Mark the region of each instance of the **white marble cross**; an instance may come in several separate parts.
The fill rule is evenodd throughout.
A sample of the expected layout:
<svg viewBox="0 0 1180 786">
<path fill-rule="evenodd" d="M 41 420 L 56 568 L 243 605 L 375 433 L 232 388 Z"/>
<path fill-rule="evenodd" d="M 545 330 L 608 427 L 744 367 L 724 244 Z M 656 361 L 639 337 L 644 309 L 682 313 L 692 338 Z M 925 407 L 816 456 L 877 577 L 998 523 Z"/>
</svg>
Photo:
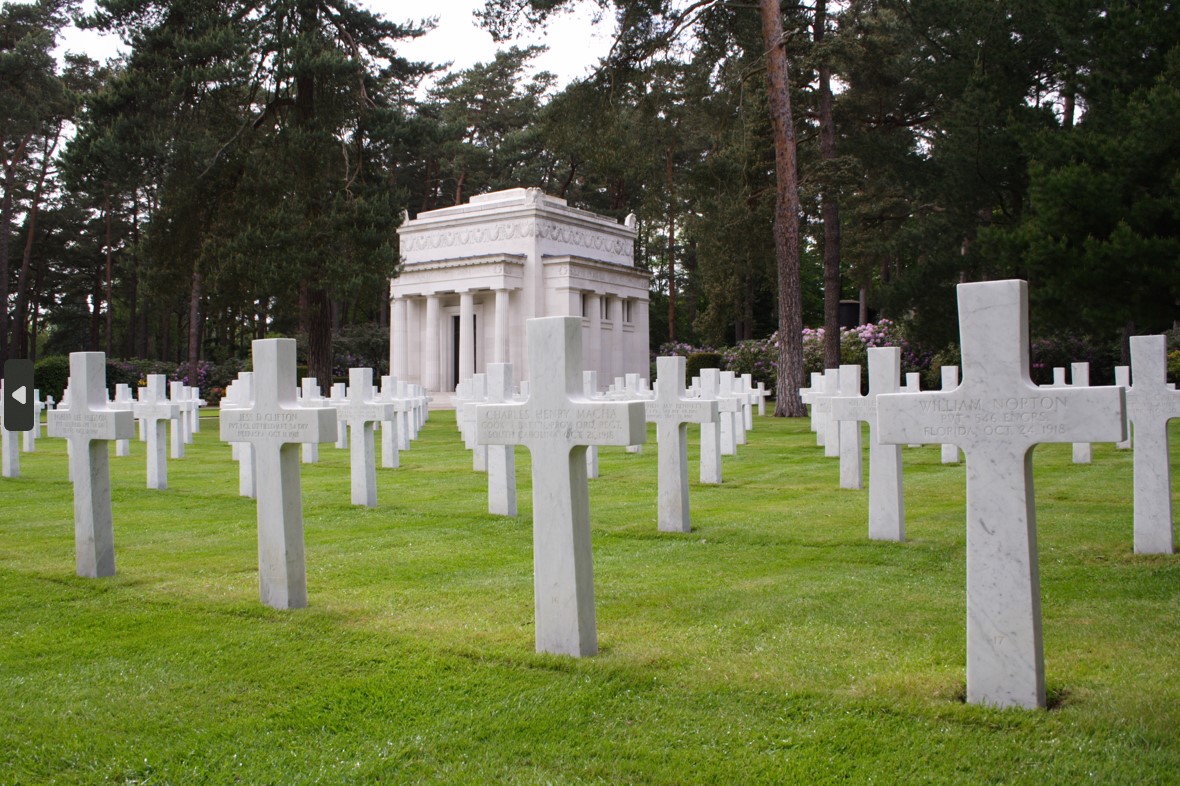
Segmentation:
<svg viewBox="0 0 1180 786">
<path fill-rule="evenodd" d="M 397 384 L 397 398 L 407 403 L 406 407 L 401 413 L 398 431 L 398 440 L 399 450 L 405 451 L 410 449 L 411 440 L 417 433 L 417 420 L 418 414 L 416 396 L 409 383 L 399 380 Z"/>
<path fill-rule="evenodd" d="M 432 399 L 424 386 L 415 384 L 414 389 L 417 400 L 417 405 L 416 409 L 417 415 L 412 435 L 412 439 L 417 439 L 420 429 L 425 425 L 428 420 L 429 414 L 429 405 Z M 522 385 L 528 384 L 526 381 L 522 381 Z"/>
<path fill-rule="evenodd" d="M 642 401 L 591 401 L 583 395 L 581 318 L 553 317 L 527 320 L 528 358 L 532 377 L 529 395 L 524 402 L 481 405 L 477 412 L 477 442 L 487 445 L 524 445 L 530 449 L 532 461 L 536 651 L 585 657 L 597 653 L 588 489 L 586 473 L 585 445 L 639 445 L 647 439 Z"/>
<path fill-rule="evenodd" d="M 347 383 L 333 383 L 330 390 L 327 405 L 338 409 L 347 399 Z M 348 449 L 348 439 L 349 435 L 347 426 L 342 421 L 338 424 L 337 437 L 335 443 L 336 449 Z"/>
<path fill-rule="evenodd" d="M 824 457 L 836 458 L 840 456 L 839 424 L 833 416 L 830 402 L 832 398 L 839 395 L 839 368 L 831 368 L 825 370 L 823 377 L 823 385 L 822 394 L 816 399 L 816 405 L 820 413 L 820 429 L 824 431 Z"/>
<path fill-rule="evenodd" d="M 487 395 L 487 379 L 485 373 L 475 373 L 468 380 L 467 399 L 462 405 L 459 415 L 462 421 L 465 444 L 473 453 L 472 465 L 475 472 L 487 472 L 487 446 L 477 444 L 475 440 L 475 425 L 476 409 L 481 403 L 486 403 Z"/>
<path fill-rule="evenodd" d="M 488 481 L 488 508 L 490 514 L 515 517 L 517 512 L 514 445 L 491 445 L 482 447 L 486 452 L 486 462 Z M 486 403 L 497 404 L 507 403 L 513 401 L 513 366 L 506 363 L 489 363 L 486 372 Z"/>
<path fill-rule="evenodd" d="M 752 374 L 741 374 L 739 382 L 742 394 L 745 398 L 744 409 L 744 427 L 747 432 L 753 429 L 753 415 L 755 403 L 759 401 L 758 394 L 752 383 Z"/>
<path fill-rule="evenodd" d="M 171 402 L 177 405 L 180 414 L 176 420 L 170 422 L 170 456 L 174 459 L 182 459 L 185 454 L 185 444 L 188 440 L 185 433 L 187 420 L 185 385 L 179 381 L 174 381 L 169 384 Z"/>
<path fill-rule="evenodd" d="M 376 464 L 374 431 L 375 423 L 391 419 L 396 415 L 395 405 L 378 401 L 373 384 L 373 373 L 371 368 L 350 368 L 349 373 L 349 382 L 346 401 L 337 405 L 339 421 L 350 428 L 351 501 L 353 505 L 376 507 Z"/>
<path fill-rule="evenodd" d="M 916 393 L 921 392 L 921 377 L 919 372 L 907 372 L 905 375 L 905 382 L 900 392 L 907 393 Z M 921 447 L 921 445 L 912 443 L 907 446 L 913 448 Z"/>
<path fill-rule="evenodd" d="M 718 378 L 718 391 L 721 452 L 723 456 L 737 456 L 738 439 L 737 433 L 742 417 L 742 404 L 740 400 L 733 392 L 733 373 L 728 371 L 720 371 Z"/>
<path fill-rule="evenodd" d="M 658 462 L 658 530 L 666 532 L 691 532 L 689 496 L 687 446 L 687 423 L 713 423 L 718 421 L 718 406 L 716 401 L 685 398 L 684 386 L 686 359 L 680 356 L 657 357 L 657 382 L 655 399 L 645 402 L 646 421 L 656 423 Z"/>
<path fill-rule="evenodd" d="M 168 400 L 166 390 L 167 381 L 164 375 L 148 374 L 146 387 L 137 388 L 138 400 L 133 409 L 134 417 L 144 423 L 144 432 L 146 439 L 146 482 L 147 488 L 164 491 L 167 487 L 167 421 L 179 418 L 179 406 Z"/>
<path fill-rule="evenodd" d="M 238 461 L 239 475 L 239 496 L 257 499 L 257 477 L 253 446 L 250 442 L 233 443 L 234 457 Z M 232 386 L 232 397 L 223 403 L 223 409 L 250 409 L 254 398 L 253 372 L 239 372 L 236 382 Z"/>
<path fill-rule="evenodd" d="M 1086 387 L 1090 385 L 1089 379 L 1090 371 L 1088 362 L 1076 362 L 1071 364 L 1071 384 L 1075 387 Z M 1090 464 L 1092 460 L 1092 451 L 1090 442 L 1075 442 L 1072 446 L 1072 461 L 1076 464 Z"/>
<path fill-rule="evenodd" d="M 598 385 L 598 372 L 594 370 L 583 370 L 583 392 L 587 399 L 597 398 L 599 394 Z M 598 446 L 592 445 L 586 448 L 587 470 L 588 479 L 597 479 L 599 475 L 599 465 Z"/>
<path fill-rule="evenodd" d="M 191 410 L 191 422 L 190 435 L 200 432 L 200 411 L 201 407 L 206 405 L 208 402 L 201 398 L 199 386 L 191 386 L 189 389 L 189 394 Z"/>
<path fill-rule="evenodd" d="M 1130 388 L 1131 384 L 1130 371 L 1130 366 L 1118 365 L 1114 369 L 1115 384 L 1125 388 Z M 1125 413 L 1125 426 L 1127 438 L 1121 441 L 1116 443 L 1116 449 L 1121 450 L 1126 450 L 1132 448 L 1132 431 L 1129 419 L 1129 413 Z"/>
<path fill-rule="evenodd" d="M 41 413 L 46 410 L 47 403 L 41 400 L 40 390 L 34 390 L 32 402 L 33 412 L 33 428 L 23 434 L 23 444 L 22 448 L 24 452 L 29 453 L 35 452 L 36 439 L 40 437 L 41 423 Z"/>
<path fill-rule="evenodd" d="M 889 395 L 878 397 L 878 427 L 882 443 L 955 443 L 965 451 L 967 467 L 967 702 L 1000 706 L 1045 707 L 1045 690 L 1034 504 L 1032 485 L 1032 447 L 1042 442 L 1111 441 L 1122 438 L 1123 391 L 1119 388 L 1042 389 L 1029 379 L 1027 282 L 1011 280 L 958 285 L 958 300 L 964 381 L 955 391 Z"/>
<path fill-rule="evenodd" d="M 393 417 L 381 422 L 381 435 L 382 467 L 388 469 L 396 469 L 400 467 L 401 422 L 409 403 L 397 396 L 398 382 L 394 376 L 382 374 L 380 394 L 378 398 L 380 402 L 392 405 L 394 409 Z"/>
<path fill-rule="evenodd" d="M 20 478 L 20 459 L 21 433 L 8 430 L 6 422 L 0 425 L 0 453 L 2 453 L 2 470 L 0 474 L 7 478 Z M 0 400 L 3 400 L 4 393 L 3 386 L 0 384 Z"/>
<path fill-rule="evenodd" d="M 1167 426 L 1169 419 L 1180 418 L 1180 393 L 1166 384 L 1167 354 L 1165 335 L 1130 337 L 1132 385 L 1126 393 L 1128 415 L 1133 428 L 1134 522 L 1134 552 L 1145 554 L 1170 554 L 1174 551 L 1171 489 L 1171 473 Z"/>
<path fill-rule="evenodd" d="M 770 396 L 770 392 L 765 387 L 763 382 L 759 381 L 755 392 L 758 402 L 758 416 L 765 416 L 765 409 L 766 399 Z"/>
<path fill-rule="evenodd" d="M 738 408 L 732 419 L 733 426 L 734 454 L 736 456 L 736 448 L 747 444 L 746 412 L 752 408 L 753 397 L 746 394 L 741 378 L 735 372 L 723 371 L 721 375 L 722 392 L 726 391 L 738 402 Z"/>
<path fill-rule="evenodd" d="M 70 394 L 68 381 L 62 393 L 61 400 L 55 409 L 66 413 L 69 408 L 69 402 Z M 66 444 L 67 452 L 67 467 L 68 479 L 72 484 L 73 480 L 73 461 L 72 463 L 73 448 L 72 444 L 68 440 Z M 47 414 L 47 434 L 48 432 L 48 421 L 49 419 Z M 0 383 L 1 388 L 3 383 Z"/>
<path fill-rule="evenodd" d="M 953 390 L 959 385 L 959 367 L 952 365 L 943 365 L 940 370 L 941 382 L 941 388 L 945 393 Z M 945 442 L 941 447 L 941 464 L 960 464 L 960 451 L 957 445 Z"/>
<path fill-rule="evenodd" d="M 79 576 L 94 578 L 115 575 L 108 441 L 131 438 L 135 433 L 132 412 L 111 409 L 107 398 L 105 354 L 100 352 L 70 353 L 69 409 L 51 412 L 49 416 L 49 436 L 65 438 L 71 447 L 70 461 L 74 492 L 76 571 Z"/>
<path fill-rule="evenodd" d="M 880 443 L 877 433 L 877 396 L 899 392 L 900 349 L 896 347 L 869 347 L 868 352 L 869 393 L 864 396 L 842 397 L 832 398 L 833 415 L 842 423 L 849 420 L 868 422 L 869 428 L 869 495 L 868 528 L 870 540 L 904 541 L 904 512 L 901 449 L 899 445 L 888 445 Z"/>
<path fill-rule="evenodd" d="M 700 482 L 706 484 L 722 484 L 722 428 L 727 416 L 732 417 L 739 405 L 736 399 L 720 397 L 720 369 L 701 369 L 700 378 L 701 389 L 700 400 L 717 401 L 719 417 L 714 421 L 701 423 L 700 452 Z"/>
<path fill-rule="evenodd" d="M 257 504 L 260 598 L 265 605 L 280 609 L 301 608 L 307 605 L 306 575 L 304 549 L 299 444 L 307 441 L 330 442 L 336 438 L 337 419 L 335 409 L 299 407 L 295 401 L 296 343 L 293 338 L 253 340 L 254 397 L 249 409 L 226 409 L 220 415 L 220 437 L 222 441 L 250 443 L 254 449 L 258 487 Z"/>
<path fill-rule="evenodd" d="M 857 364 L 842 364 L 838 371 L 838 395 L 829 398 L 832 420 L 835 424 L 839 440 L 839 488 L 857 490 L 863 488 L 863 455 L 860 419 L 841 419 L 836 404 L 840 399 L 861 398 L 861 367 Z"/>
<path fill-rule="evenodd" d="M 190 386 L 182 383 L 180 404 L 181 406 L 181 417 L 183 440 L 185 444 L 192 444 L 194 440 L 194 415 L 196 404 L 194 389 Z"/>
<path fill-rule="evenodd" d="M 127 384 L 121 383 L 117 383 L 115 389 L 115 395 L 111 405 L 112 409 L 132 411 L 134 407 L 134 402 L 130 388 Z M 115 444 L 115 457 L 126 457 L 130 455 L 130 439 L 118 439 Z"/>
<path fill-rule="evenodd" d="M 326 406 L 315 377 L 305 377 L 300 380 L 301 386 L 300 390 L 301 394 L 300 402 L 303 407 L 319 407 Z M 301 447 L 303 464 L 311 464 L 318 463 L 319 457 L 318 443 L 303 443 Z"/>
<path fill-rule="evenodd" d="M 472 385 L 471 376 L 457 383 L 452 400 L 456 417 L 456 427 L 460 434 L 466 449 L 470 449 L 473 444 L 474 436 L 468 433 L 470 424 L 464 414 L 466 404 L 472 400 L 471 389 Z"/>
<path fill-rule="evenodd" d="M 826 434 L 821 424 L 821 413 L 818 404 L 819 399 L 824 395 L 823 372 L 810 372 L 810 388 L 801 388 L 799 392 L 803 403 L 809 406 L 809 416 L 810 429 L 816 436 L 816 446 L 823 447 Z"/>
<path fill-rule="evenodd" d="M 620 379 L 616 378 L 617 391 L 620 395 L 620 400 L 644 400 L 649 397 L 643 395 L 641 390 L 640 375 L 636 373 L 628 373 L 622 380 L 622 387 L 618 386 L 619 380 Z M 642 453 L 642 444 L 627 445 L 625 449 L 627 453 Z"/>
<path fill-rule="evenodd" d="M 627 373 L 624 378 L 626 391 L 636 398 L 643 399 L 650 399 L 651 396 L 645 380 L 637 373 Z"/>
</svg>

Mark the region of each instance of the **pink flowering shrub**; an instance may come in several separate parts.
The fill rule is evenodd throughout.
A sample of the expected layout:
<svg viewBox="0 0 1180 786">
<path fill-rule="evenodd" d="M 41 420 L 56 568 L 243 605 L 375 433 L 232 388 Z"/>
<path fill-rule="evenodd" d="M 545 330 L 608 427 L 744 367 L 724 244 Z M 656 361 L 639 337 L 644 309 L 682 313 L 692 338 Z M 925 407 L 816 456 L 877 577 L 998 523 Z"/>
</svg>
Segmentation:
<svg viewBox="0 0 1180 786">
<path fill-rule="evenodd" d="M 841 330 L 841 363 L 858 364 L 867 369 L 867 351 L 868 347 L 901 346 L 903 369 L 920 370 L 929 366 L 929 356 L 913 347 L 905 338 L 898 324 L 887 319 Z M 751 373 L 755 383 L 761 381 L 770 389 L 774 389 L 777 376 L 778 347 L 776 334 L 766 339 L 742 342 L 723 351 L 725 368 L 738 374 Z M 823 353 L 824 328 L 803 328 L 803 348 L 805 372 L 819 372 L 824 370 Z"/>
<path fill-rule="evenodd" d="M 764 339 L 741 341 L 736 346 L 725 348 L 722 352 L 724 370 L 733 371 L 736 375 L 751 374 L 755 387 L 760 382 L 764 383 L 767 389 L 774 390 L 777 374 L 778 349 L 777 344 L 777 334 Z"/>
<path fill-rule="evenodd" d="M 910 345 L 903 336 L 899 326 L 893 321 L 884 318 L 875 323 L 866 323 L 853 328 L 841 328 L 840 348 L 841 364 L 857 364 L 867 369 L 867 349 L 871 347 L 898 346 L 903 349 L 903 365 L 907 367 L 917 366 L 916 357 L 905 358 Z M 825 332 L 824 327 L 814 329 L 804 328 L 803 333 L 805 372 L 818 372 L 824 370 L 824 354 L 823 345 Z"/>
</svg>

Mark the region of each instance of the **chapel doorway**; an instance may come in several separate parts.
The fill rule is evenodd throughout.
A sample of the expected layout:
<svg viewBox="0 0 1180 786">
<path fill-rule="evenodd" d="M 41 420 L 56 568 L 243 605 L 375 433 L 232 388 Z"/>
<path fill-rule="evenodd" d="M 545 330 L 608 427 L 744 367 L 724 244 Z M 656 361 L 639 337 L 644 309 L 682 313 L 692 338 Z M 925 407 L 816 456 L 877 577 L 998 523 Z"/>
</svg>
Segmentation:
<svg viewBox="0 0 1180 786">
<path fill-rule="evenodd" d="M 460 370 L 459 366 L 460 358 L 460 315 L 452 315 L 451 320 L 451 335 L 452 339 L 451 346 L 450 382 L 449 389 L 454 391 L 460 380 Z M 478 314 L 472 314 L 472 347 L 476 348 L 477 364 L 478 369 L 478 344 L 477 340 L 478 334 Z"/>
</svg>

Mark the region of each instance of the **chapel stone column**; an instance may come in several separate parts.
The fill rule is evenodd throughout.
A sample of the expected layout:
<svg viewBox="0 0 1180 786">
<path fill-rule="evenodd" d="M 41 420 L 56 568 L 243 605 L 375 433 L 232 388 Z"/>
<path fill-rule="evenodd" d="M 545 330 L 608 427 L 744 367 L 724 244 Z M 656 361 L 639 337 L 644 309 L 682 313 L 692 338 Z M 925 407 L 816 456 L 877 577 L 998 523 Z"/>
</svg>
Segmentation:
<svg viewBox="0 0 1180 786">
<path fill-rule="evenodd" d="M 597 293 L 588 293 L 586 298 L 589 321 L 589 332 L 588 355 L 584 364 L 588 369 L 597 371 L 601 378 L 607 378 L 602 367 L 602 316 L 601 295 Z"/>
<path fill-rule="evenodd" d="M 632 317 L 634 325 L 633 339 L 635 347 L 635 356 L 642 371 L 650 368 L 650 353 L 649 300 L 638 298 L 632 301 Z"/>
<path fill-rule="evenodd" d="M 426 297 L 425 330 L 425 347 L 422 361 L 423 379 L 423 385 L 429 390 L 438 392 L 441 388 L 439 376 L 440 334 L 440 305 L 438 295 L 431 294 Z"/>
<path fill-rule="evenodd" d="M 408 363 L 408 350 L 409 344 L 408 337 L 407 306 L 406 297 L 394 297 L 392 304 L 392 311 L 391 330 L 393 334 L 392 348 L 393 352 L 390 365 L 391 374 L 400 379 L 407 379 Z"/>
<path fill-rule="evenodd" d="M 474 295 L 472 291 L 468 290 L 460 293 L 459 348 L 459 377 L 456 384 L 472 377 L 475 372 L 475 353 L 473 327 L 474 317 Z"/>
<path fill-rule="evenodd" d="M 494 363 L 509 363 L 509 306 L 510 300 L 509 291 L 505 289 L 497 289 L 495 293 L 495 325 L 494 348 Z"/>
<path fill-rule="evenodd" d="M 617 376 L 623 376 L 627 371 L 627 363 L 623 355 L 622 306 L 622 300 L 616 296 L 610 296 L 608 301 L 609 307 L 608 316 L 612 324 L 612 333 L 610 351 L 610 373 L 608 378 L 612 379 Z"/>
</svg>

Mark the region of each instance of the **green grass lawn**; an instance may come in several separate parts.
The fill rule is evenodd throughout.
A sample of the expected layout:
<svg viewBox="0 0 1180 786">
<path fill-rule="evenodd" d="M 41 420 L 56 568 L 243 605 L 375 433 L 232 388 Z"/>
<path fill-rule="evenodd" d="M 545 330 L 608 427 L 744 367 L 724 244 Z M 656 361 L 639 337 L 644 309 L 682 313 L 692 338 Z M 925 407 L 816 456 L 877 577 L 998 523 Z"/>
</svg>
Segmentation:
<svg viewBox="0 0 1180 786">
<path fill-rule="evenodd" d="M 22 477 L 0 482 L 0 783 L 273 784 L 318 783 L 866 783 L 1180 783 L 1180 557 L 1131 554 L 1131 453 L 1095 444 L 1093 465 L 1073 466 L 1068 445 L 1039 446 L 1034 458 L 1049 711 L 997 710 L 965 705 L 964 466 L 941 466 L 937 446 L 904 450 L 908 542 L 872 543 L 866 537 L 867 491 L 840 491 L 837 460 L 824 458 L 805 422 L 760 418 L 739 456 L 724 460 L 725 485 L 699 486 L 694 443 L 690 450 L 694 532 L 679 536 L 656 532 L 655 436 L 640 456 L 603 448 L 600 478 L 590 484 L 600 656 L 583 660 L 534 654 L 529 455 L 516 451 L 520 516 L 511 520 L 486 514 L 486 477 L 472 472 L 449 412 L 436 412 L 398 470 L 378 470 L 378 508 L 351 506 L 346 452 L 322 445 L 320 464 L 303 468 L 309 609 L 280 613 L 258 602 L 255 503 L 237 495 L 237 469 L 209 416 L 184 460 L 170 461 L 167 492 L 144 488 L 144 444 L 133 441 L 131 458 L 111 458 L 117 577 L 92 581 L 74 576 L 72 505 L 62 440 L 43 439 L 21 459 Z M 1180 464 L 1180 423 L 1172 422 L 1173 468 Z"/>
</svg>

